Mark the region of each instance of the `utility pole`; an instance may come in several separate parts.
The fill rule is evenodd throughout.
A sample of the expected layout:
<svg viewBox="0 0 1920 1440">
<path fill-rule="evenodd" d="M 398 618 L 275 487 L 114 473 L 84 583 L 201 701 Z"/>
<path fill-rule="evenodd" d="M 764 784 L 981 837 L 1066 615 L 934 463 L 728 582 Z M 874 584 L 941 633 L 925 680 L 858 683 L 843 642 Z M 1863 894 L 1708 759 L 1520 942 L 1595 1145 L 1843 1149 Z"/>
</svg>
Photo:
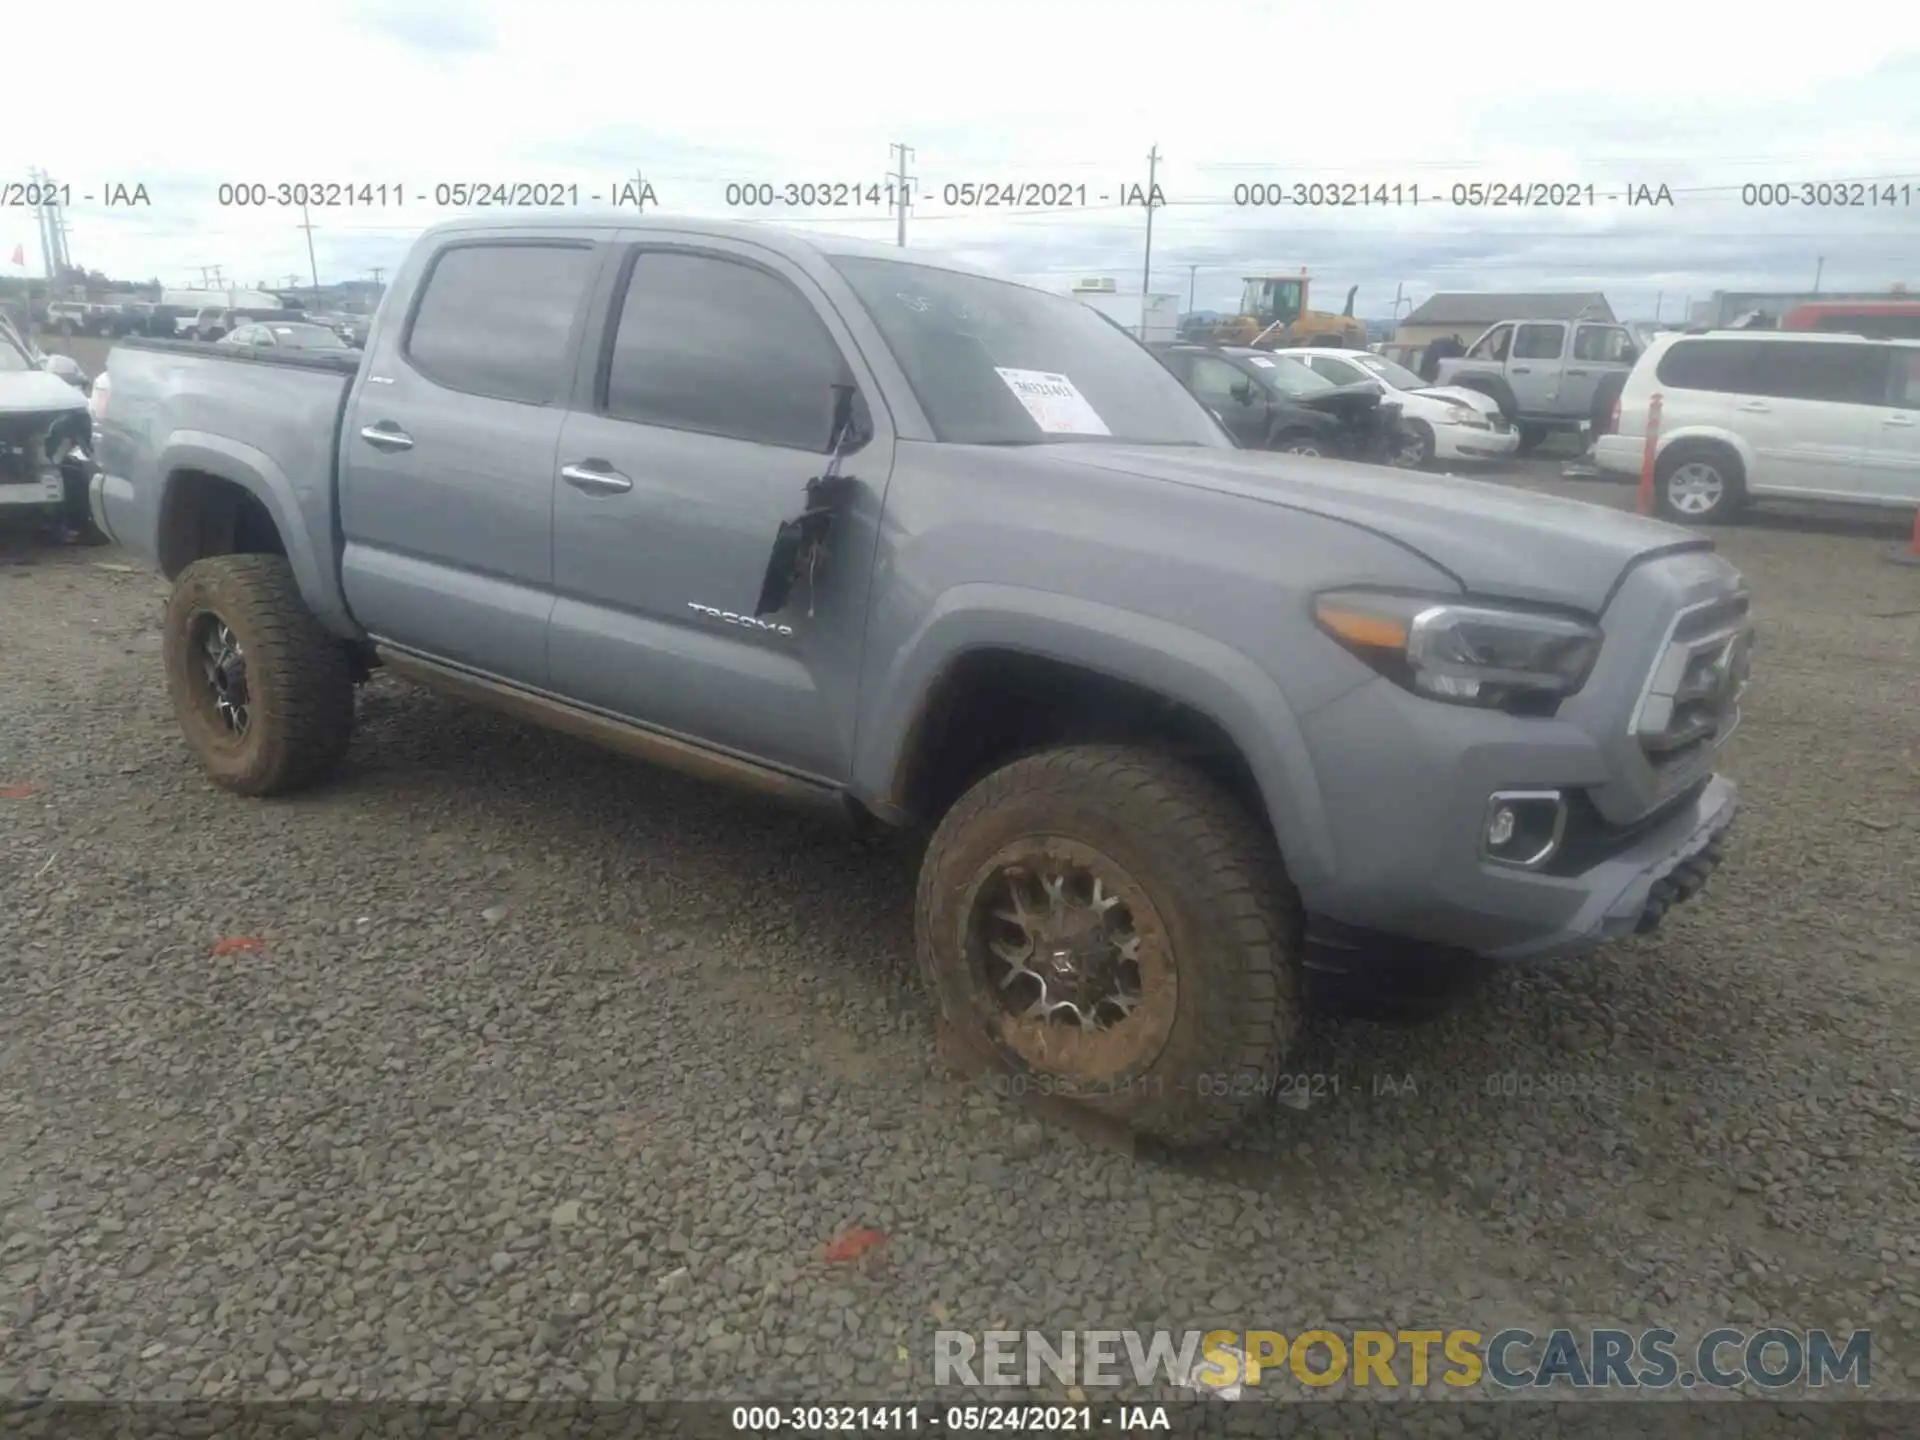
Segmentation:
<svg viewBox="0 0 1920 1440">
<path fill-rule="evenodd" d="M 308 217 L 308 206 L 304 201 L 302 205 L 303 222 L 301 227 L 306 233 L 310 264 L 310 273 L 312 278 L 314 302 L 317 306 L 319 285 L 313 238 L 314 227 Z"/>
<path fill-rule="evenodd" d="M 1813 285 L 1813 294 L 1819 294 L 1821 279 L 1824 267 L 1824 256 L 1817 257 L 1816 273 Z"/>
<path fill-rule="evenodd" d="M 906 244 L 906 225 L 909 202 L 908 186 L 915 177 L 910 177 L 907 172 L 908 161 L 915 153 L 912 148 L 903 143 L 890 144 L 890 154 L 898 154 L 897 169 L 892 178 L 894 189 L 893 199 L 897 217 L 897 245 L 903 248 Z"/>
<path fill-rule="evenodd" d="M 1193 312 L 1195 300 L 1195 286 L 1197 278 L 1197 264 L 1190 264 L 1189 306 L 1188 310 L 1189 316 Z"/>
<path fill-rule="evenodd" d="M 385 271 L 385 267 L 376 267 L 370 267 L 372 281 L 378 287 Z"/>
<path fill-rule="evenodd" d="M 1654 318 L 1656 324 L 1660 323 L 1662 316 L 1664 295 L 1664 291 L 1657 292 L 1656 299 L 1656 308 Z"/>
<path fill-rule="evenodd" d="M 291 289 L 297 287 L 298 275 L 291 272 L 286 275 L 285 279 L 287 288 Z"/>
<path fill-rule="evenodd" d="M 644 214 L 645 194 L 646 183 L 643 172 L 636 169 L 635 180 L 636 211 Z"/>
<path fill-rule="evenodd" d="M 1150 292 L 1151 254 L 1154 207 L 1153 197 L 1157 173 L 1158 152 L 1156 143 L 1151 149 L 1149 157 L 1149 176 L 1146 196 L 1148 208 L 1146 226 L 1145 249 L 1143 260 L 1143 315 L 1146 297 Z"/>
</svg>

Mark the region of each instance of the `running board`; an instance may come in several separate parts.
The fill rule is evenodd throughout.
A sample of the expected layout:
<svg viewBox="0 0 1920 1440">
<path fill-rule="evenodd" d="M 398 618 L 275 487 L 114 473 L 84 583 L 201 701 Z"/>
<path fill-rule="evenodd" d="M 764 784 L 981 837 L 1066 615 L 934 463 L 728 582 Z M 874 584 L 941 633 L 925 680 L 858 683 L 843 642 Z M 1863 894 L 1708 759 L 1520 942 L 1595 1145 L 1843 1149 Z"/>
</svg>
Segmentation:
<svg viewBox="0 0 1920 1440">
<path fill-rule="evenodd" d="M 699 778 L 757 792 L 791 803 L 843 813 L 846 805 L 839 789 L 569 703 L 557 698 L 426 659 L 376 641 L 374 654 L 385 669 L 423 686 L 539 726 L 579 738 L 598 747 Z"/>
</svg>

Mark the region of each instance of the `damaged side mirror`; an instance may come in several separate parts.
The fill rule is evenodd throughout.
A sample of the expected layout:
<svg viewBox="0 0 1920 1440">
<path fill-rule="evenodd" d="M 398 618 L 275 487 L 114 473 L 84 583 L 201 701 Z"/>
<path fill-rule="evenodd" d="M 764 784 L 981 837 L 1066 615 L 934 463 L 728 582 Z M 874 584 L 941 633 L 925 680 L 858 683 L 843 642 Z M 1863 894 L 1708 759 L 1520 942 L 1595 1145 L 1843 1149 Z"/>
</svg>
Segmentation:
<svg viewBox="0 0 1920 1440">
<path fill-rule="evenodd" d="M 873 437 L 872 419 L 855 385 L 848 379 L 834 385 L 827 460 L 820 474 L 806 481 L 802 512 L 779 525 L 753 617 L 760 618 L 786 608 L 803 577 L 808 584 L 808 614 L 812 614 L 813 586 L 821 562 L 826 558 L 833 521 L 854 481 L 840 472 L 844 457 L 864 446 Z"/>
</svg>

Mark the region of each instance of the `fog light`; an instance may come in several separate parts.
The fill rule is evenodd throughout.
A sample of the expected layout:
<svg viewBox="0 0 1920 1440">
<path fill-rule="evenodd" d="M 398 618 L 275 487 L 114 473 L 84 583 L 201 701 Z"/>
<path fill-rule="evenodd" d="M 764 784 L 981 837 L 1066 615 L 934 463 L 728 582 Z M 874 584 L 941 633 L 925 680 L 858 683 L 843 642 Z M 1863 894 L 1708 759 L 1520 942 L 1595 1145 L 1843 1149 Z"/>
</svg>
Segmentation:
<svg viewBox="0 0 1920 1440">
<path fill-rule="evenodd" d="M 1547 862 L 1557 850 L 1564 833 L 1568 811 L 1563 795 L 1557 791 L 1501 791 L 1490 797 L 1483 828 L 1482 853 L 1489 861 L 1522 868 L 1535 868 Z"/>
</svg>

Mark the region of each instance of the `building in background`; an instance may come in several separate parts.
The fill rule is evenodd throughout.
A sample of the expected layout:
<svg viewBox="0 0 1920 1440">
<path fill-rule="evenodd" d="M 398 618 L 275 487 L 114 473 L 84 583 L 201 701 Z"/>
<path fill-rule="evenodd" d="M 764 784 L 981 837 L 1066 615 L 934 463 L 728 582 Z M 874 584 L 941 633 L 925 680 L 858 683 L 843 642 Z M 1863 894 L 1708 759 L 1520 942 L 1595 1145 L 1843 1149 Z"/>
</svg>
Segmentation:
<svg viewBox="0 0 1920 1440">
<path fill-rule="evenodd" d="M 1762 324 L 1776 324 L 1785 312 L 1799 305 L 1819 301 L 1894 300 L 1908 298 L 1905 286 L 1897 285 L 1881 291 L 1832 291 L 1776 292 L 1715 291 L 1709 300 L 1694 303 L 1689 309 L 1686 324 L 1694 328 L 1728 328 L 1751 314 L 1763 317 Z"/>
<path fill-rule="evenodd" d="M 1171 342 L 1179 336 L 1180 299 L 1177 295 L 1121 293 L 1112 278 L 1082 280 L 1075 284 L 1071 292 L 1074 298 L 1098 310 L 1147 343 Z"/>
<path fill-rule="evenodd" d="M 1425 346 L 1433 341 L 1456 334 L 1468 345 L 1489 326 L 1508 320 L 1571 320 L 1584 319 L 1614 322 L 1617 318 L 1601 292 L 1500 293 L 1496 292 L 1443 292 L 1433 295 L 1413 311 L 1396 327 L 1392 337 L 1395 344 Z"/>
</svg>

